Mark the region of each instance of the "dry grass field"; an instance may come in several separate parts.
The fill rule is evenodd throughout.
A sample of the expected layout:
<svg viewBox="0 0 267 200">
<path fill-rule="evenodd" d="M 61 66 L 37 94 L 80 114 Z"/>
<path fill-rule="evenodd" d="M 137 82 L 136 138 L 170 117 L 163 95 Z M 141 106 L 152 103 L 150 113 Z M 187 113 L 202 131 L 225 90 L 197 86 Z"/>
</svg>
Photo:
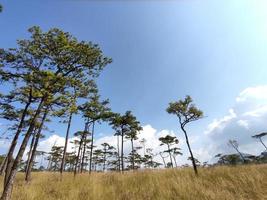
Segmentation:
<svg viewBox="0 0 267 200">
<path fill-rule="evenodd" d="M 34 173 L 32 182 L 26 186 L 23 179 L 24 177 L 23 173 L 18 174 L 12 197 L 13 200 L 98 200 L 191 200 L 263 200 L 267 199 L 267 165 L 248 165 L 250 166 L 226 167 L 219 167 L 200 169 L 199 177 L 195 177 L 192 169 L 161 170 L 130 172 L 124 174 L 112 173 L 96 173 L 91 175 L 87 174 L 77 175 L 74 180 L 73 174 L 65 173 L 61 182 L 60 175 L 56 173 L 50 173 L 46 172 L 38 173 Z"/>
</svg>

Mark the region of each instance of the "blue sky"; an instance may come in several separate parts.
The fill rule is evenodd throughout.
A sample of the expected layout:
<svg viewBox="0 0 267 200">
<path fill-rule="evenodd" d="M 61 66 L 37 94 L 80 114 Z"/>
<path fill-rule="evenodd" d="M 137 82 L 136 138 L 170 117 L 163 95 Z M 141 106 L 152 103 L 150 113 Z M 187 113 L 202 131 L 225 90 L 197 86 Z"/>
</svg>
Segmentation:
<svg viewBox="0 0 267 200">
<path fill-rule="evenodd" d="M 39 25 L 44 31 L 55 26 L 71 33 L 80 40 L 92 41 L 99 44 L 106 55 L 111 57 L 114 61 L 103 72 L 98 80 L 101 96 L 110 99 L 112 109 L 119 113 L 131 109 L 144 126 L 149 124 L 157 130 L 167 129 L 175 131 L 181 137 L 175 117 L 169 115 L 165 112 L 168 102 L 182 98 L 188 94 L 192 96 L 197 106 L 202 109 L 207 117 L 191 125 L 190 130 L 193 137 L 201 135 L 214 120 L 222 118 L 228 114 L 228 110 L 236 105 L 236 98 L 245 88 L 266 85 L 267 63 L 267 18 L 265 1 L 228 0 L 220 1 L 195 0 L 159 1 L 148 0 L 140 1 L 89 1 L 62 0 L 54 1 L 50 0 L 44 1 L 29 0 L 25 1 L 12 1 L 2 0 L 4 9 L 0 16 L 0 48 L 16 47 L 16 39 L 21 39 L 29 36 L 26 30 L 33 25 Z M 59 135 L 64 136 L 65 126 L 54 124 L 52 126 Z M 110 127 L 98 127 L 99 136 L 112 133 Z M 72 133 L 82 125 L 81 119 L 77 117 L 72 127 Z M 194 145 L 200 148 L 206 142 L 201 140 Z"/>
</svg>

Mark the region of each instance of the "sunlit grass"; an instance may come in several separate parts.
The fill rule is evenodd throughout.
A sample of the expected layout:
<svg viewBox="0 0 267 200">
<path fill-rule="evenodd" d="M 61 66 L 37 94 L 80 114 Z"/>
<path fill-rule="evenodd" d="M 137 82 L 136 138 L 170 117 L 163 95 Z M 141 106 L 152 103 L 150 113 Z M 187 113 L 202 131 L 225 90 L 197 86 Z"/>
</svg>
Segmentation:
<svg viewBox="0 0 267 200">
<path fill-rule="evenodd" d="M 69 173 L 65 173 L 61 182 L 59 173 L 50 173 L 46 172 L 38 173 L 33 173 L 33 177 L 32 182 L 28 185 L 24 183 L 24 174 L 19 173 L 13 192 L 12 200 L 48 200 L 52 199 L 63 200 L 131 200 L 162 200 L 167 199 L 180 200 L 206 200 L 210 199 L 219 200 L 263 200 L 267 199 L 267 165 L 252 165 L 250 166 L 226 167 L 219 167 L 200 169 L 199 177 L 195 177 L 192 169 L 156 170 L 150 171 L 150 170 L 134 172 L 127 172 L 123 174 L 117 173 L 95 173 L 91 175 L 85 173 L 74 178 L 73 174 Z"/>
</svg>

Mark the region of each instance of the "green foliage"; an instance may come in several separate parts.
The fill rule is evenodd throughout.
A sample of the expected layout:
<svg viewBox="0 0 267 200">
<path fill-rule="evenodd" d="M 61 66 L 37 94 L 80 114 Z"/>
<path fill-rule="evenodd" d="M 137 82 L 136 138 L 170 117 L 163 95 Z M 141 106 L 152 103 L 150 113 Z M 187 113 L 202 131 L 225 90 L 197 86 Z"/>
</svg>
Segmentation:
<svg viewBox="0 0 267 200">
<path fill-rule="evenodd" d="M 263 132 L 259 134 L 257 134 L 252 136 L 252 138 L 259 138 L 263 137 L 267 135 L 267 132 Z"/>
<path fill-rule="evenodd" d="M 196 158 L 194 158 L 194 161 L 198 167 L 199 166 L 201 165 L 200 161 Z M 193 160 L 191 156 L 189 156 L 187 160 L 193 161 L 191 160 Z"/>
<path fill-rule="evenodd" d="M 33 95 L 40 98 L 45 96 L 47 104 L 54 100 L 53 99 L 58 98 L 57 94 L 67 94 L 69 88 L 73 87 L 86 89 L 89 82 L 92 81 L 92 78 L 98 76 L 100 72 L 107 64 L 111 62 L 111 59 L 103 56 L 102 52 L 98 46 L 89 42 L 79 41 L 68 33 L 55 28 L 43 33 L 40 28 L 35 26 L 29 29 L 31 35 L 31 39 L 18 40 L 18 48 L 5 50 L 3 48 L 0 52 L 0 65 L 5 73 L 1 76 L 8 76 L 13 78 L 18 81 L 29 87 L 37 94 Z"/>
<path fill-rule="evenodd" d="M 0 76 L 1 82 L 7 82 L 11 89 L 5 94 L 1 94 L 3 101 L 0 102 L 0 109 L 4 111 L 1 117 L 13 121 L 18 121 L 17 128 L 8 153 L 8 163 L 7 168 L 11 169 L 10 173 L 5 176 L 14 178 L 30 137 L 35 128 L 38 127 L 38 120 L 45 109 L 48 114 L 52 113 L 55 116 L 62 116 L 68 113 L 77 113 L 78 109 L 76 103 L 78 99 L 88 97 L 89 93 L 96 90 L 94 80 L 111 60 L 111 59 L 104 56 L 99 46 L 90 42 L 79 41 L 68 33 L 56 28 L 51 29 L 44 33 L 39 27 L 35 26 L 28 30 L 31 35 L 30 39 L 18 40 L 17 48 L 0 49 Z M 18 153 L 15 157 L 13 164 L 10 161 L 22 132 L 23 128 L 27 128 L 23 136 Z M 5 185 L 3 195 L 10 195 L 13 180 L 8 180 L 8 184 Z M 56 167 L 58 161 L 53 161 Z M 43 121 L 47 121 L 45 114 Z M 51 155 L 51 159 L 56 157 Z"/>
<path fill-rule="evenodd" d="M 261 143 L 265 148 L 267 151 L 267 147 L 264 143 L 262 139 L 262 137 L 266 136 L 267 134 L 267 132 L 262 132 L 264 133 L 257 134 L 251 137 L 254 138 L 259 139 L 259 140 Z"/>
<path fill-rule="evenodd" d="M 89 101 L 88 101 L 80 106 L 79 105 L 79 110 L 81 110 L 83 114 L 83 117 L 88 120 L 89 123 L 94 122 L 106 121 L 110 119 L 113 115 L 113 114 L 108 106 L 109 102 L 109 100 L 100 101 L 100 97 L 96 92 L 91 96 L 89 97 Z"/>
<path fill-rule="evenodd" d="M 197 169 L 197 165 L 196 165 L 192 150 L 191 149 L 189 141 L 186 130 L 185 129 L 186 124 L 190 123 L 190 122 L 198 120 L 203 117 L 203 112 L 194 105 L 191 97 L 187 95 L 184 100 L 180 100 L 176 102 L 173 102 L 169 103 L 169 107 L 165 110 L 170 114 L 175 114 L 178 118 L 180 126 L 185 136 L 186 140 L 186 141 L 192 162 L 193 167 L 196 175 L 198 174 Z"/>
<path fill-rule="evenodd" d="M 170 114 L 175 114 L 179 119 L 180 124 L 184 127 L 186 124 L 192 121 L 195 121 L 203 117 L 203 112 L 196 107 L 192 102 L 193 102 L 192 98 L 189 96 L 185 96 L 187 97 L 184 100 L 180 100 L 176 102 L 173 102 L 169 103 L 169 106 L 166 111 Z"/>
<path fill-rule="evenodd" d="M 137 121 L 136 117 L 130 112 L 132 111 L 126 111 L 124 115 L 117 114 L 113 114 L 113 116 L 110 123 L 117 134 L 123 134 L 127 133 L 128 135 L 128 137 L 135 137 L 136 132 L 142 130 L 142 128 L 139 121 Z"/>
<path fill-rule="evenodd" d="M 227 155 L 219 154 L 214 157 L 218 157 L 219 158 L 217 162 L 219 164 L 230 165 L 234 165 L 243 163 L 242 159 L 237 154 L 233 154 Z"/>
<path fill-rule="evenodd" d="M 63 153 L 63 146 L 53 146 L 50 152 L 49 153 L 50 157 L 49 155 L 48 160 L 50 163 L 49 170 L 54 170 L 54 171 L 59 169 L 60 167 L 60 163 Z"/>
<path fill-rule="evenodd" d="M 159 141 L 161 141 L 161 144 L 159 145 L 165 145 L 163 144 L 169 145 L 178 144 L 179 142 L 177 138 L 175 137 L 177 136 L 173 136 L 167 135 L 165 137 L 161 137 L 160 136 Z"/>
</svg>

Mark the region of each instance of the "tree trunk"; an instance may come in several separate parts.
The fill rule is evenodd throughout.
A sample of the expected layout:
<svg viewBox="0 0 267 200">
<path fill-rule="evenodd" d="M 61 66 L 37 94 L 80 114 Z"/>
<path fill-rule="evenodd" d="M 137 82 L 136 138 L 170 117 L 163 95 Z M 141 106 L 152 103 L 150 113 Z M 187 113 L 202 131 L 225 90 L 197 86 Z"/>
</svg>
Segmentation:
<svg viewBox="0 0 267 200">
<path fill-rule="evenodd" d="M 91 175 L 92 167 L 92 163 L 93 151 L 94 137 L 94 131 L 95 121 L 93 121 L 92 124 L 92 132 L 91 139 L 90 154 L 90 159 L 89 168 L 89 172 Z"/>
<path fill-rule="evenodd" d="M 107 151 L 105 146 L 104 152 L 103 161 L 103 172 L 105 172 L 106 164 L 106 155 Z"/>
<path fill-rule="evenodd" d="M 134 163 L 135 165 L 134 154 L 134 150 L 133 139 L 131 139 L 132 155 L 132 167 L 133 171 L 135 168 Z"/>
<path fill-rule="evenodd" d="M 76 160 L 75 168 L 74 172 L 74 176 L 76 176 L 78 164 L 79 162 L 81 149 L 82 147 L 82 139 L 81 137 L 78 150 L 78 154 Z"/>
<path fill-rule="evenodd" d="M 262 144 L 266 149 L 267 151 L 267 147 L 263 142 L 261 138 L 261 136 L 259 139 Z"/>
<path fill-rule="evenodd" d="M 238 153 L 242 159 L 244 164 L 245 162 L 246 164 L 246 161 L 244 157 L 240 151 L 237 149 L 239 148 L 237 148 L 233 145 L 232 144 L 233 147 Z"/>
<path fill-rule="evenodd" d="M 146 154 L 145 142 L 143 145 L 143 152 L 144 156 L 143 154 L 144 158 Z M 146 162 L 144 162 L 144 168 L 146 168 Z"/>
<path fill-rule="evenodd" d="M 86 148 L 86 142 L 87 136 L 85 133 L 83 144 L 84 142 L 83 146 L 84 144 L 83 149 L 82 157 L 82 161 L 81 164 L 82 162 L 81 167 L 81 174 L 83 171 L 84 163 Z M 87 130 L 89 129 L 87 128 L 86 128 Z"/>
<path fill-rule="evenodd" d="M 122 127 L 121 136 L 121 141 L 122 139 L 121 144 L 121 170 L 123 173 L 124 169 L 124 156 L 123 147 L 124 141 L 123 143 L 124 133 L 123 129 Z"/>
<path fill-rule="evenodd" d="M 151 154 L 151 159 L 150 160 L 152 169 L 153 168 L 155 168 L 153 164 L 153 158 Z"/>
<path fill-rule="evenodd" d="M 168 151 L 171 164 L 172 168 L 173 168 L 172 156 L 171 155 L 170 148 L 169 144 L 167 144 L 168 148 Z"/>
<path fill-rule="evenodd" d="M 42 117 L 40 126 L 36 135 L 36 137 L 33 149 L 31 154 L 28 168 L 27 168 L 25 180 L 27 182 L 29 182 L 31 178 L 31 173 L 34 162 L 35 157 L 37 148 L 39 142 L 39 138 L 40 139 L 43 126 L 48 113 L 48 108 L 46 108 L 44 112 L 43 117 Z"/>
<path fill-rule="evenodd" d="M 13 162 L 13 154 L 17 144 L 18 140 L 19 137 L 22 130 L 23 126 L 28 110 L 29 107 L 31 103 L 32 99 L 31 95 L 30 94 L 29 100 L 25 106 L 23 111 L 22 114 L 21 119 L 16 132 L 12 141 L 8 152 L 6 158 L 7 156 L 7 162 L 5 170 L 5 175 L 4 182 L 6 183 L 8 181 L 9 173 L 10 173 Z"/>
<path fill-rule="evenodd" d="M 50 155 L 48 159 L 47 170 L 50 171 L 51 167 L 51 162 L 52 156 Z"/>
<path fill-rule="evenodd" d="M 43 164 L 43 162 L 44 152 L 42 152 L 41 157 L 40 168 Z"/>
<path fill-rule="evenodd" d="M 186 140 L 187 145 L 190 153 L 190 155 L 192 159 L 192 163 L 195 174 L 198 175 L 197 167 L 195 161 L 192 151 L 190 145 L 187 134 L 183 126 L 181 126 L 181 128 L 184 133 Z"/>
<path fill-rule="evenodd" d="M 82 157 L 81 158 L 82 154 L 81 156 L 82 152 L 82 147 L 83 147 L 82 145 L 84 141 L 86 133 L 85 135 L 85 133 L 88 129 L 87 130 L 88 123 L 85 123 L 85 126 L 83 135 L 81 137 L 78 150 L 78 155 L 76 161 L 74 173 L 74 177 L 75 176 L 77 172 L 77 167 L 80 160 L 80 166 L 79 166 L 81 170 L 82 165 L 81 167 L 82 161 L 81 163 Z"/>
<path fill-rule="evenodd" d="M 117 135 L 117 145 L 118 159 L 118 171 L 122 170 L 121 169 L 121 168 L 120 165 L 121 167 L 120 160 L 120 154 L 119 141 L 119 135 Z"/>
<path fill-rule="evenodd" d="M 164 165 L 165 169 L 166 168 L 166 164 L 165 159 L 161 154 L 160 152 L 160 155 L 163 161 Z"/>
<path fill-rule="evenodd" d="M 68 141 L 70 129 L 71 124 L 72 120 L 72 113 L 73 115 L 72 111 L 69 116 L 67 130 L 65 138 L 65 142 L 63 154 L 61 165 L 60 170 L 61 176 L 62 174 L 65 169 L 65 167 L 66 153 L 67 149 Z"/>
<path fill-rule="evenodd" d="M 173 156 L 174 161 L 175 165 L 176 169 L 177 167 L 177 162 L 174 154 Z"/>
<path fill-rule="evenodd" d="M 33 130 L 35 126 L 36 119 L 37 119 L 40 113 L 44 103 L 45 97 L 43 97 L 40 102 L 34 116 L 31 121 L 28 129 L 25 135 L 19 150 L 17 155 L 11 168 L 10 173 L 6 174 L 7 177 L 5 182 L 4 184 L 4 188 L 0 200 L 10 200 L 11 198 L 11 194 L 14 181 L 17 172 L 17 168 L 21 160 L 26 148 L 28 141 Z"/>
<path fill-rule="evenodd" d="M 30 145 L 30 149 L 28 153 L 27 165 L 26 166 L 25 173 L 27 174 L 28 169 L 30 164 L 30 161 L 34 145 L 36 137 L 37 131 L 39 129 L 35 128 L 34 132 L 33 130 L 32 140 Z"/>
</svg>

